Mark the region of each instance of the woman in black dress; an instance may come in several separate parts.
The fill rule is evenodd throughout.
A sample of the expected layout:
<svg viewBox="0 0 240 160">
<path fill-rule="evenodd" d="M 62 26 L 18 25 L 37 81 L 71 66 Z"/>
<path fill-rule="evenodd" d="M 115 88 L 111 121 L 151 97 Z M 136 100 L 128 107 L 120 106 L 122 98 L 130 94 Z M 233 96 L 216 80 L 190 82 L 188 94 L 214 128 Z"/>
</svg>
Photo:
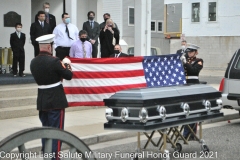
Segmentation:
<svg viewBox="0 0 240 160">
<path fill-rule="evenodd" d="M 105 58 L 110 56 L 110 55 L 114 53 L 114 46 L 115 44 L 119 44 L 119 33 L 118 29 L 115 28 L 115 26 L 114 22 L 110 19 L 109 18 L 106 22 L 106 26 L 100 31 L 100 37 L 99 35 L 101 47 L 101 58 Z"/>
</svg>

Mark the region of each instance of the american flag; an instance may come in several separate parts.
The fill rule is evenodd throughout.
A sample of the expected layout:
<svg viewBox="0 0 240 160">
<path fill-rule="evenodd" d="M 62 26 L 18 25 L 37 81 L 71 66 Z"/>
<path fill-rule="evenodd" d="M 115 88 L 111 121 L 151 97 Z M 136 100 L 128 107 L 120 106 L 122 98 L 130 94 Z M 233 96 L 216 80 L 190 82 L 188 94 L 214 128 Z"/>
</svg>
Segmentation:
<svg viewBox="0 0 240 160">
<path fill-rule="evenodd" d="M 67 99 L 69 103 L 69 106 L 104 106 L 103 99 L 106 99 L 118 91 L 126 89 L 144 87 L 148 87 L 167 86 L 184 84 L 186 83 L 184 71 L 182 64 L 180 60 L 180 56 L 176 54 L 169 54 L 171 55 L 152 56 L 121 58 L 104 58 L 82 59 L 71 58 L 71 65 L 73 72 L 73 79 L 69 81 L 65 80 L 64 79 L 63 84 Z"/>
</svg>

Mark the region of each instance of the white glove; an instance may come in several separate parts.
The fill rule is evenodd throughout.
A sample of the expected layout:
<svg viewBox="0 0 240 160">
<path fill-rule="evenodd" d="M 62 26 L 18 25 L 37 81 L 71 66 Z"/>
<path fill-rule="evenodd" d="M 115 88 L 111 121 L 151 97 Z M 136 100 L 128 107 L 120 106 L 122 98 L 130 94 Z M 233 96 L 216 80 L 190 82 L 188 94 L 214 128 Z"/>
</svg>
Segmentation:
<svg viewBox="0 0 240 160">
<path fill-rule="evenodd" d="M 65 63 L 70 64 L 71 64 L 71 63 L 70 59 L 69 59 L 65 57 L 62 61 L 65 65 Z"/>
<path fill-rule="evenodd" d="M 183 54 L 180 58 L 180 59 L 184 65 L 187 61 L 185 55 Z"/>
</svg>

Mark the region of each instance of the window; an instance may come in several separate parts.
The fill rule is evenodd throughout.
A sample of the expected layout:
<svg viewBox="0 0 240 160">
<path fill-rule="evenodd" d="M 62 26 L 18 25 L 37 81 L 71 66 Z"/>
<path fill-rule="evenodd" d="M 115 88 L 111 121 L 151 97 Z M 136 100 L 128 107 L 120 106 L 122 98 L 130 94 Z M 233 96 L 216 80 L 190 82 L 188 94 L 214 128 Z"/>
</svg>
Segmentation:
<svg viewBox="0 0 240 160">
<path fill-rule="evenodd" d="M 129 26 L 133 26 L 134 24 L 134 8 L 133 7 L 129 7 L 128 10 L 128 24 Z"/>
<path fill-rule="evenodd" d="M 208 15 L 208 21 L 216 21 L 216 2 L 209 2 L 209 6 L 208 11 L 209 12 Z"/>
<path fill-rule="evenodd" d="M 151 22 L 151 30 L 152 32 L 156 32 L 156 22 L 157 21 L 153 20 Z"/>
<path fill-rule="evenodd" d="M 192 3 L 192 22 L 200 22 L 200 3 Z"/>
<path fill-rule="evenodd" d="M 163 30 L 163 21 L 158 21 L 157 24 L 157 32 L 161 32 L 162 34 Z"/>
</svg>

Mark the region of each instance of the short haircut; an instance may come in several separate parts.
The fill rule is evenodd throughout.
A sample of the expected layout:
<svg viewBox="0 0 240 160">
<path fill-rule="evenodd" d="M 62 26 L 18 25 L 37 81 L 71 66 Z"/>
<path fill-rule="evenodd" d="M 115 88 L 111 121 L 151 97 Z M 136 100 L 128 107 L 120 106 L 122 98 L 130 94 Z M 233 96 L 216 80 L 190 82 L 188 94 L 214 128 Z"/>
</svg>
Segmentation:
<svg viewBox="0 0 240 160">
<path fill-rule="evenodd" d="M 107 15 L 108 16 L 110 17 L 110 14 L 109 13 L 105 13 L 103 16 Z"/>
<path fill-rule="evenodd" d="M 87 31 L 83 30 L 82 29 L 79 33 L 79 37 L 80 36 L 84 34 L 88 35 L 87 34 Z"/>
<path fill-rule="evenodd" d="M 44 14 L 45 16 L 45 12 L 43 11 L 38 11 L 37 17 L 38 16 L 41 14 Z"/>
<path fill-rule="evenodd" d="M 187 43 L 187 41 L 185 40 L 180 41 L 183 42 Z"/>
<path fill-rule="evenodd" d="M 89 11 L 87 15 L 89 17 L 91 13 L 95 16 L 95 12 L 91 11 Z"/>
<path fill-rule="evenodd" d="M 50 3 L 48 2 L 44 2 L 43 4 L 43 8 L 45 5 L 49 5 L 50 7 Z"/>
<path fill-rule="evenodd" d="M 18 25 L 22 26 L 22 24 L 20 23 L 16 23 L 15 25 L 15 29 Z"/>
<path fill-rule="evenodd" d="M 116 44 L 114 47 L 115 49 L 115 46 L 118 46 L 122 49 L 120 44 Z"/>
<path fill-rule="evenodd" d="M 64 17 L 64 15 L 68 15 L 68 13 L 63 13 L 62 16 L 63 19 Z"/>
</svg>

